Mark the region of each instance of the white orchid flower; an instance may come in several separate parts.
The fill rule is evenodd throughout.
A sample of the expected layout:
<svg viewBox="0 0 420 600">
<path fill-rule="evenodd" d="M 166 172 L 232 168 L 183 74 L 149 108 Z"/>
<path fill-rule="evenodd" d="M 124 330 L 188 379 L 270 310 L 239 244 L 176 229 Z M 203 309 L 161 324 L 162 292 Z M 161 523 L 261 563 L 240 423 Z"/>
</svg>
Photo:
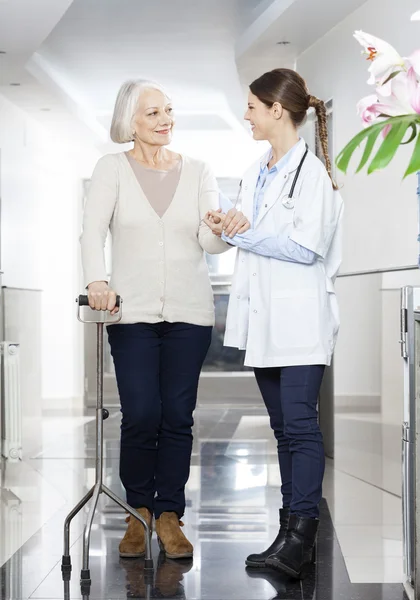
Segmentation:
<svg viewBox="0 0 420 600">
<path fill-rule="evenodd" d="M 390 93 L 382 94 L 383 87 L 377 88 L 376 93 L 361 99 L 357 105 L 357 110 L 365 128 L 388 118 L 414 113 L 420 111 L 420 88 L 413 68 L 410 68 L 408 75 L 405 71 L 400 73 L 390 80 L 389 85 Z"/>
<path fill-rule="evenodd" d="M 408 75 L 406 71 L 399 73 L 388 82 L 387 86 L 384 86 L 377 88 L 377 92 L 379 100 L 382 103 L 388 105 L 390 111 L 385 113 L 390 116 L 396 116 L 413 113 L 414 112 L 411 100 L 411 95 L 409 85 Z M 387 88 L 387 92 L 385 93 L 385 88 Z"/>
<path fill-rule="evenodd" d="M 409 99 L 411 106 L 416 113 L 420 114 L 420 85 L 417 79 L 416 73 L 413 67 L 411 67 L 408 72 L 407 79 L 407 86 L 409 94 Z"/>
<path fill-rule="evenodd" d="M 367 56 L 367 59 L 372 63 L 369 68 L 370 76 L 367 84 L 379 86 L 383 85 L 395 71 L 405 69 L 405 61 L 391 45 L 383 40 L 374 36 L 361 31 L 356 31 L 354 34 L 355 39 L 364 47 L 364 52 Z"/>
<path fill-rule="evenodd" d="M 420 77 L 420 49 L 414 52 L 406 59 L 408 68 L 412 67 L 417 75 L 418 76 Z"/>
</svg>

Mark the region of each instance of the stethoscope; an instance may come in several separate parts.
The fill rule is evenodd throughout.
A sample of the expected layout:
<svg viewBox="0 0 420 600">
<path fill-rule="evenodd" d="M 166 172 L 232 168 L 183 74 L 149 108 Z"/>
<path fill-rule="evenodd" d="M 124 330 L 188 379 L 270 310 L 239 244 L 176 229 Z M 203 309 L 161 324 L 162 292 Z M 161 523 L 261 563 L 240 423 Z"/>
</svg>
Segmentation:
<svg viewBox="0 0 420 600">
<path fill-rule="evenodd" d="M 283 206 L 287 209 L 293 209 L 295 204 L 295 199 L 293 196 L 294 192 L 301 170 L 306 158 L 309 151 L 308 144 L 305 144 L 306 149 L 301 159 L 296 171 L 289 193 L 282 197 L 282 202 Z M 237 196 L 235 203 L 235 208 L 239 200 L 242 189 L 242 181 L 241 179 Z"/>
</svg>

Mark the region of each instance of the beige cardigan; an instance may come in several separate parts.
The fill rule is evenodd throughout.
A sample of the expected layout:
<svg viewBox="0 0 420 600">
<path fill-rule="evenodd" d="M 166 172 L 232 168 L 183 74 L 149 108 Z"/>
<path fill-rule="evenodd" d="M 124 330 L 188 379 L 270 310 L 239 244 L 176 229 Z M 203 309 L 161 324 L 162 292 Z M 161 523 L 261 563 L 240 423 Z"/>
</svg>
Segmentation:
<svg viewBox="0 0 420 600">
<path fill-rule="evenodd" d="M 123 299 L 123 323 L 184 322 L 200 325 L 212 325 L 214 321 L 214 309 L 213 296 L 204 251 L 214 255 L 230 249 L 228 245 L 212 233 L 202 220 L 208 210 L 218 208 L 219 204 L 217 183 L 207 164 L 183 155 L 180 180 L 171 204 L 161 219 L 149 204 L 124 153 L 105 155 L 97 163 L 90 183 L 83 221 L 83 232 L 80 239 L 85 284 L 108 279 L 105 267 L 104 246 L 109 228 L 112 236 L 112 273 L 110 285 Z"/>
</svg>

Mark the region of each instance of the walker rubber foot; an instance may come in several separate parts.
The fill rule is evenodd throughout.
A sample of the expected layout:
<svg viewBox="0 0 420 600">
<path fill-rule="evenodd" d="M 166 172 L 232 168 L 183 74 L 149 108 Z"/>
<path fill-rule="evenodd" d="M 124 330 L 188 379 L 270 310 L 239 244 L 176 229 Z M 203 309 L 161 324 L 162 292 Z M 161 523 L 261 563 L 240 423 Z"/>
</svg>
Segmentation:
<svg viewBox="0 0 420 600">
<path fill-rule="evenodd" d="M 90 572 L 89 568 L 88 570 L 81 570 L 81 577 L 80 581 L 81 585 L 82 585 L 86 586 L 91 584 Z"/>
<path fill-rule="evenodd" d="M 153 570 L 154 566 L 153 561 L 152 559 L 146 559 L 145 562 L 145 569 L 148 570 Z"/>
<path fill-rule="evenodd" d="M 91 591 L 91 584 L 86 583 L 82 582 L 80 587 L 81 595 L 83 599 L 84 600 L 89 598 Z"/>
</svg>

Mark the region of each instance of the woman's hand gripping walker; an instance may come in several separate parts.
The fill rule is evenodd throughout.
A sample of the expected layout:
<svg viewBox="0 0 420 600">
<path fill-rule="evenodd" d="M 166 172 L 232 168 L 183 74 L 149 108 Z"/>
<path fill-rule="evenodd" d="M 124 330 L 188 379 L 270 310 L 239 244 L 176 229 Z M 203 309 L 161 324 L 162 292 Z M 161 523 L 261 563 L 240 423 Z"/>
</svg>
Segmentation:
<svg viewBox="0 0 420 600">
<path fill-rule="evenodd" d="M 66 518 L 64 526 L 64 551 L 62 559 L 62 567 L 63 579 L 69 579 L 71 570 L 70 543 L 70 524 L 72 520 L 90 499 L 93 498 L 88 517 L 84 530 L 83 541 L 83 561 L 81 573 L 81 585 L 89 587 L 91 583 L 89 564 L 89 552 L 91 529 L 97 504 L 101 493 L 105 494 L 133 517 L 141 522 L 145 530 L 146 549 L 145 558 L 145 569 L 153 569 L 153 563 L 151 549 L 151 530 L 147 523 L 139 513 L 122 500 L 103 484 L 103 422 L 109 415 L 109 411 L 103 408 L 103 335 L 104 324 L 111 323 L 118 323 L 122 316 L 122 299 L 117 295 L 117 304 L 119 311 L 112 319 L 108 319 L 106 311 L 99 311 L 93 320 L 84 318 L 81 307 L 89 307 L 88 297 L 81 295 L 76 301 L 78 305 L 77 314 L 78 320 L 83 323 L 96 323 L 97 327 L 97 394 L 96 417 L 96 438 L 95 485 L 74 508 Z"/>
</svg>

